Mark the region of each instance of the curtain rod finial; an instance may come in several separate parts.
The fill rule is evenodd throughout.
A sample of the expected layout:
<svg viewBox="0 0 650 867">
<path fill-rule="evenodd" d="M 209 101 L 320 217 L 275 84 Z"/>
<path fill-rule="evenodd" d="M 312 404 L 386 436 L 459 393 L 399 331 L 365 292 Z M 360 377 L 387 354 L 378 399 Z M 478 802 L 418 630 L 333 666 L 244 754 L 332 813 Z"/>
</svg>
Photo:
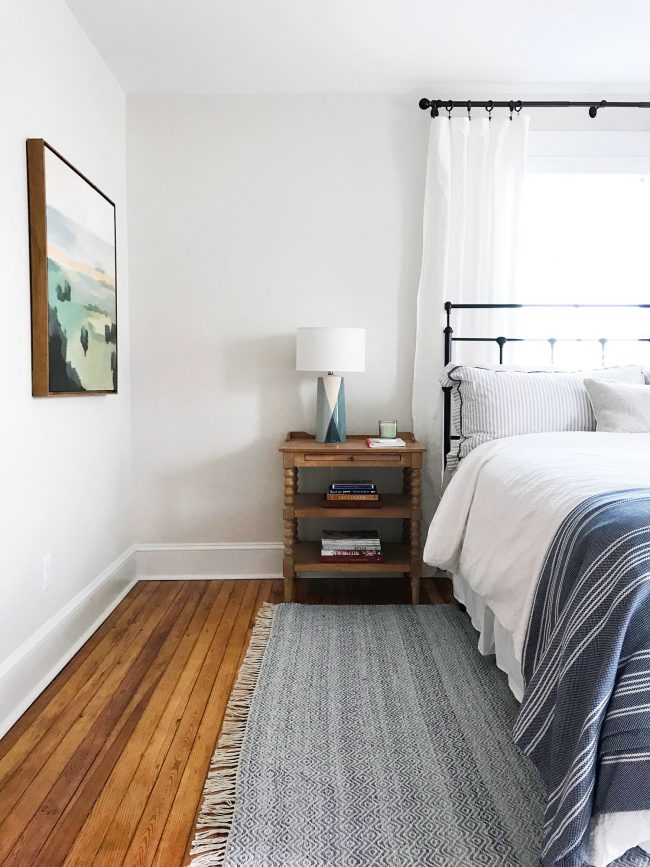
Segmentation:
<svg viewBox="0 0 650 867">
<path fill-rule="evenodd" d="M 595 104 L 590 107 L 588 112 L 591 119 L 596 118 L 598 109 L 606 105 L 606 100 L 601 100 L 598 105 Z"/>
<path fill-rule="evenodd" d="M 421 100 L 420 98 L 419 105 L 420 109 L 425 110 L 431 107 L 432 104 L 431 104 L 430 100 L 426 98 L 422 98 Z"/>
</svg>

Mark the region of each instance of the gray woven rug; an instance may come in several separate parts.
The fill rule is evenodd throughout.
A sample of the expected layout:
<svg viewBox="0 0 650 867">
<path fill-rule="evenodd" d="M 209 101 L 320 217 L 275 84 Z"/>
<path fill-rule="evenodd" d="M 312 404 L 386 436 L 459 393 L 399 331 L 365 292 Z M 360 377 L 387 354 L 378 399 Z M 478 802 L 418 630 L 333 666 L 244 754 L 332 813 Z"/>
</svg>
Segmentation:
<svg viewBox="0 0 650 867">
<path fill-rule="evenodd" d="M 206 788 L 191 864 L 238 867 L 454 867 L 485 865 L 524 867 L 538 864 L 539 836 L 543 807 L 541 788 L 534 768 L 512 743 L 511 732 L 517 704 L 492 660 L 481 657 L 476 649 L 476 635 L 465 615 L 452 606 L 311 606 L 291 605 L 267 606 L 254 635 L 250 661 L 237 684 Z"/>
</svg>

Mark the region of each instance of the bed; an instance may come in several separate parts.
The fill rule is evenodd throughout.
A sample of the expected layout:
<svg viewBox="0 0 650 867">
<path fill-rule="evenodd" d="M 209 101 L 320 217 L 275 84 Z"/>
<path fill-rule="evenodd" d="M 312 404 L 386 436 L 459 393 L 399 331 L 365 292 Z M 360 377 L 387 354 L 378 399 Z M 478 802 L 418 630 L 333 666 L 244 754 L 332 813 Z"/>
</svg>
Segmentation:
<svg viewBox="0 0 650 867">
<path fill-rule="evenodd" d="M 526 411 L 531 378 L 500 376 L 502 369 L 483 368 L 467 376 L 471 386 L 457 395 L 450 394 L 456 382 L 450 358 L 451 332 L 446 329 L 445 451 L 460 459 L 430 527 L 424 551 L 425 562 L 451 572 L 455 597 L 464 605 L 478 633 L 479 651 L 494 655 L 521 707 L 514 738 L 538 765 L 547 787 L 548 799 L 542 864 L 570 867 L 584 863 L 604 867 L 627 853 L 628 863 L 650 865 L 650 624 L 650 560 L 650 432 L 594 431 L 585 414 L 587 396 L 576 377 L 556 380 L 549 371 L 533 379 L 541 395 L 560 383 L 566 397 L 554 402 L 562 420 L 570 403 L 573 413 L 563 429 L 540 412 L 534 426 L 542 432 L 521 433 L 534 413 Z M 629 389 L 645 401 L 643 370 L 627 368 L 623 372 L 603 373 L 603 379 L 618 377 L 617 391 Z M 507 397 L 518 410 L 509 413 L 504 435 L 490 414 L 495 404 L 502 406 Z M 452 434 L 469 419 L 475 429 Z M 483 406 L 476 411 L 471 402 L 477 395 Z M 502 361 L 505 338 L 497 339 Z"/>
</svg>

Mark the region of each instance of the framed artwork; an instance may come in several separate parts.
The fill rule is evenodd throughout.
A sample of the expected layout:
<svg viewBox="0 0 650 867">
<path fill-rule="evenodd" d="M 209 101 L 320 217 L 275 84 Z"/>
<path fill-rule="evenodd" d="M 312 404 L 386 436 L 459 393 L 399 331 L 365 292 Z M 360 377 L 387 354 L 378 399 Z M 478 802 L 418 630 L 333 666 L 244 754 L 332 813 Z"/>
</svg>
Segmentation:
<svg viewBox="0 0 650 867">
<path fill-rule="evenodd" d="M 117 330 L 115 205 L 107 196 L 42 139 L 28 139 L 27 146 L 30 249 L 32 338 L 32 395 L 39 396 L 111 394 L 117 392 Z"/>
</svg>

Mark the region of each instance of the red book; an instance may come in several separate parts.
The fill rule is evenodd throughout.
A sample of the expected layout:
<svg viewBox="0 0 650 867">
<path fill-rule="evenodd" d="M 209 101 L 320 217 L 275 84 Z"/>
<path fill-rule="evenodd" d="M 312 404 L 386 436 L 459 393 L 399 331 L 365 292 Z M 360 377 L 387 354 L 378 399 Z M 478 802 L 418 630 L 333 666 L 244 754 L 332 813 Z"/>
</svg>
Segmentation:
<svg viewBox="0 0 650 867">
<path fill-rule="evenodd" d="M 347 562 L 372 563 L 382 563 L 384 560 L 383 555 L 339 555 L 329 556 L 321 555 L 320 559 L 322 563 L 343 563 Z"/>
</svg>

